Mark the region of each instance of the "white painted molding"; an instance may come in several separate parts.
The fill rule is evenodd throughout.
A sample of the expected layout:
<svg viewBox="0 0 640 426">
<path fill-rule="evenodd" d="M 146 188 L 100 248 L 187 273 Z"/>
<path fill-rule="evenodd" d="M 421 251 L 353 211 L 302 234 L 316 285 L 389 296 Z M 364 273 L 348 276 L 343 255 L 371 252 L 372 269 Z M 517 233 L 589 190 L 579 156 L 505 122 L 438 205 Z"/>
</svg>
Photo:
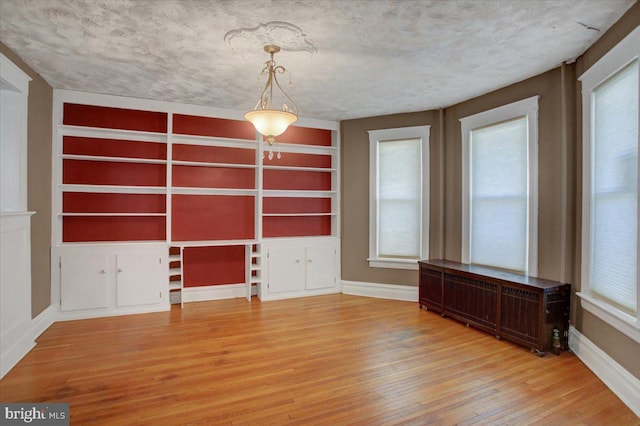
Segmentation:
<svg viewBox="0 0 640 426">
<path fill-rule="evenodd" d="M 22 336 L 9 347 L 5 349 L 4 344 L 0 356 L 0 379 L 6 375 L 20 360 L 32 350 L 35 345 L 35 343 L 30 332 L 25 332 Z M 24 327 L 20 328 L 24 330 Z"/>
<path fill-rule="evenodd" d="M 13 367 L 37 345 L 35 341 L 49 326 L 53 325 L 55 310 L 52 304 L 35 318 L 32 319 L 29 325 L 25 324 L 28 329 L 23 335 L 21 339 L 5 351 L 3 347 L 1 354 L 2 361 L 0 364 L 0 378 L 4 377 Z"/>
<path fill-rule="evenodd" d="M 0 53 L 0 78 L 12 86 L 19 91 L 27 95 L 29 90 L 29 83 L 32 79 L 32 78 L 3 54 Z"/>
<path fill-rule="evenodd" d="M 640 418 L 640 380 L 623 367 L 582 334 L 574 327 L 570 325 L 569 332 L 569 347 L 584 364 L 615 394 Z"/>
<path fill-rule="evenodd" d="M 56 311 L 54 305 L 50 305 L 43 311 L 34 318 L 32 319 L 31 324 L 32 336 L 34 341 L 55 322 L 54 319 Z"/>
<path fill-rule="evenodd" d="M 231 284 L 210 286 L 192 287 L 187 287 L 182 289 L 182 299 L 183 303 L 192 302 L 238 298 L 245 298 L 245 283 L 240 284 Z"/>
<path fill-rule="evenodd" d="M 576 295 L 580 297 L 581 305 L 585 309 L 607 323 L 611 326 L 629 337 L 640 344 L 640 321 L 635 317 L 602 300 L 596 298 L 585 292 L 577 292 Z"/>
<path fill-rule="evenodd" d="M 405 127 L 388 129 L 369 130 L 369 254 L 368 259 L 369 267 L 378 268 L 411 269 L 418 270 L 417 260 L 413 264 L 413 259 L 389 258 L 380 257 L 379 248 L 379 157 L 380 143 L 407 139 L 413 140 L 418 139 L 421 153 L 421 188 L 420 192 L 421 198 L 420 209 L 421 213 L 420 222 L 420 237 L 419 252 L 415 256 L 420 259 L 429 259 L 429 236 L 430 210 L 429 206 L 430 194 L 430 161 L 429 157 L 430 145 L 430 125 Z"/>
<path fill-rule="evenodd" d="M 538 269 L 538 147 L 539 143 L 538 127 L 539 94 L 518 101 L 465 117 L 459 119 L 460 123 L 462 147 L 462 220 L 461 263 L 471 263 L 471 197 L 471 132 L 479 128 L 523 116 L 527 116 L 528 130 L 528 189 L 527 238 L 528 244 L 525 274 L 537 277 Z"/>
<path fill-rule="evenodd" d="M 594 147 L 593 134 L 593 126 L 594 90 L 621 70 L 640 57 L 640 26 L 638 26 L 578 78 L 582 83 L 582 212 L 581 273 L 580 292 L 576 294 L 581 298 L 582 307 L 621 332 L 640 343 L 640 310 L 630 315 L 603 299 L 596 296 L 592 290 L 591 277 L 591 260 L 592 238 L 591 234 L 592 214 L 592 168 Z M 640 307 L 640 290 L 636 295 L 636 304 Z M 640 289 L 640 283 L 636 281 L 636 289 Z"/>
<path fill-rule="evenodd" d="M 96 309 L 79 310 L 71 311 L 57 311 L 54 317 L 54 322 L 61 321 L 73 320 L 108 317 L 126 315 L 140 314 L 169 311 L 170 307 L 169 303 L 163 304 L 145 305 L 129 307 L 124 308 L 120 307 Z"/>
<path fill-rule="evenodd" d="M 13 368 L 34 346 L 31 329 L 31 280 L 30 217 L 34 212 L 14 212 L 10 213 L 0 213 L 0 357 L 0 378 Z"/>
<path fill-rule="evenodd" d="M 341 282 L 343 294 L 386 299 L 403 301 L 418 302 L 418 286 L 398 285 L 385 284 L 368 282 L 348 281 L 342 280 Z"/>
<path fill-rule="evenodd" d="M 4 55 L 0 53 L 0 85 L 3 94 L 0 98 L 3 110 L 3 116 L 1 125 L 3 142 L 0 149 L 1 155 L 4 160 L 1 167 L 6 169 L 3 173 L 2 194 L 2 210 L 27 210 L 27 180 L 28 106 L 29 82 L 33 79 Z"/>
</svg>

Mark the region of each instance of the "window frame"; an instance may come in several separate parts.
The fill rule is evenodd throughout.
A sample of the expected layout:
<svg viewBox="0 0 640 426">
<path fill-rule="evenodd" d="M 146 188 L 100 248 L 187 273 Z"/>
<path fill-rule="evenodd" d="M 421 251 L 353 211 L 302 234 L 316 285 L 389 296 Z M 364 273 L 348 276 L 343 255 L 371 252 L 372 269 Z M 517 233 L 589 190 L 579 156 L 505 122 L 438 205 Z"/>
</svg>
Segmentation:
<svg viewBox="0 0 640 426">
<path fill-rule="evenodd" d="M 527 117 L 528 137 L 528 176 L 527 193 L 528 197 L 527 220 L 527 255 L 525 271 L 521 271 L 528 275 L 537 276 L 538 268 L 538 110 L 539 96 L 538 95 L 465 117 L 461 118 L 462 149 L 462 217 L 461 252 L 461 262 L 470 264 L 471 250 L 471 154 L 471 131 L 521 117 Z"/>
<path fill-rule="evenodd" d="M 581 290 L 575 294 L 580 297 L 582 308 L 599 318 L 634 340 L 640 343 L 640 268 L 637 264 L 637 278 L 636 286 L 637 307 L 635 315 L 626 312 L 607 300 L 594 294 L 591 289 L 589 272 L 590 268 L 591 230 L 591 169 L 592 133 L 593 104 L 594 91 L 628 65 L 636 60 L 640 60 L 640 27 L 637 27 L 578 78 L 582 85 L 582 223 L 581 236 L 582 240 L 581 251 Z M 637 209 L 638 219 L 638 244 L 640 248 L 640 205 Z M 637 162 L 640 171 L 640 155 Z"/>
<path fill-rule="evenodd" d="M 367 259 L 369 267 L 382 268 L 407 269 L 418 270 L 418 260 L 429 258 L 429 172 L 430 168 L 429 159 L 429 151 L 430 125 L 417 126 L 367 131 L 369 135 L 369 255 Z M 406 140 L 408 139 L 420 139 L 421 153 L 421 221 L 420 244 L 421 253 L 418 258 L 380 257 L 378 249 L 378 231 L 379 227 L 378 212 L 378 172 L 379 158 L 378 151 L 379 143 L 397 140 Z"/>
</svg>

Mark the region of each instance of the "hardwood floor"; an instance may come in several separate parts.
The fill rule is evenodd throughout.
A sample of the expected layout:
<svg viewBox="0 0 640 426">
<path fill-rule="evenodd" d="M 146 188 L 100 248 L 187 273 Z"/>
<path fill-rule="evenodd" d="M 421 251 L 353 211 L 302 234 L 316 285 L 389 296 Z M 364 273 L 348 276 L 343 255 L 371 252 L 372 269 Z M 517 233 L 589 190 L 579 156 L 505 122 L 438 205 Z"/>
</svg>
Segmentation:
<svg viewBox="0 0 640 426">
<path fill-rule="evenodd" d="M 571 353 L 540 358 L 526 350 L 433 313 L 419 310 L 417 304 L 342 295 L 332 295 L 291 300 L 249 303 L 243 299 L 193 303 L 169 312 L 56 323 L 40 336 L 36 347 L 0 383 L 0 399 L 4 402 L 70 402 L 71 424 L 146 425 L 237 424 L 273 425 L 288 424 L 311 425 L 541 424 L 593 424 L 640 425 L 640 420 Z"/>
</svg>

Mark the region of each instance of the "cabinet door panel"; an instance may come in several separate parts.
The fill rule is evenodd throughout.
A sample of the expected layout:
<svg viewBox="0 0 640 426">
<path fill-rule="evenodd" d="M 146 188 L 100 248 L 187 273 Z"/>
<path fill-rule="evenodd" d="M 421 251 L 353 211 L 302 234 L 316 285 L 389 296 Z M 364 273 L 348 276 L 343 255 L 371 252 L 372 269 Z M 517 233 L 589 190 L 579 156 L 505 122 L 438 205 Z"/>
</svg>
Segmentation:
<svg viewBox="0 0 640 426">
<path fill-rule="evenodd" d="M 307 271 L 306 276 L 306 289 L 316 289 L 327 288 L 336 286 L 336 250 L 334 244 L 329 243 L 307 247 L 306 252 Z"/>
<path fill-rule="evenodd" d="M 419 295 L 419 302 L 420 304 L 438 312 L 442 312 L 442 272 L 435 270 L 431 270 L 421 266 L 420 272 Z"/>
<path fill-rule="evenodd" d="M 268 283 L 269 293 L 274 293 L 298 291 L 303 289 L 305 277 L 304 249 L 300 247 L 280 247 L 269 249 L 268 261 L 269 263 L 269 278 Z"/>
<path fill-rule="evenodd" d="M 157 255 L 116 255 L 116 302 L 118 307 L 139 305 L 156 304 L 160 302 L 160 292 L 162 288 L 163 282 L 167 280 L 167 275 Z"/>
<path fill-rule="evenodd" d="M 61 311 L 69 311 L 87 309 L 105 308 L 109 307 L 109 284 L 110 280 L 108 255 L 81 255 L 75 254 L 62 256 L 61 263 Z"/>
</svg>

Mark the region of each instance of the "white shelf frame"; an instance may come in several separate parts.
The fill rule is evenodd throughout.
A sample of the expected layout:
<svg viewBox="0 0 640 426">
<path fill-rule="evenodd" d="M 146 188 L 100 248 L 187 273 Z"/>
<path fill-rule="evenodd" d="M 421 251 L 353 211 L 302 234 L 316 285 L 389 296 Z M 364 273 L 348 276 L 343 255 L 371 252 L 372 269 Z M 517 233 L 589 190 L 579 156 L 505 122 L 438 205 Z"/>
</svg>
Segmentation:
<svg viewBox="0 0 640 426">
<path fill-rule="evenodd" d="M 220 168 L 234 168 L 253 169 L 257 169 L 258 166 L 254 164 L 230 163 L 221 163 L 193 161 L 179 160 L 173 160 L 171 164 L 173 166 L 203 167 Z"/>
<path fill-rule="evenodd" d="M 66 217 L 162 217 L 167 216 L 166 213 L 155 213 L 135 212 L 131 213 L 107 212 L 85 212 L 81 213 L 71 212 L 64 212 L 59 214 L 59 216 Z"/>
<path fill-rule="evenodd" d="M 331 156 L 331 167 L 282 166 L 264 163 L 263 156 L 265 150 L 263 139 L 256 131 L 256 138 L 249 140 L 179 134 L 173 134 L 173 114 L 181 114 L 237 120 L 243 120 L 244 112 L 194 105 L 86 93 L 55 89 L 54 94 L 53 117 L 52 193 L 53 208 L 52 221 L 52 243 L 53 251 L 62 246 L 97 246 L 158 244 L 157 240 L 146 241 L 84 242 L 62 243 L 62 219 L 66 216 L 166 216 L 166 241 L 167 247 L 180 247 L 181 270 L 183 266 L 182 253 L 185 247 L 212 246 L 233 246 L 244 245 L 248 247 L 247 285 L 261 285 L 262 267 L 253 265 L 253 259 L 262 260 L 261 245 L 263 238 L 263 217 L 332 216 L 331 237 L 339 238 L 340 232 L 339 214 L 340 162 L 340 139 L 338 122 L 301 118 L 296 122 L 297 126 L 331 130 L 332 146 L 278 143 L 277 149 L 284 155 L 288 153 L 327 155 Z M 234 195 L 255 197 L 255 239 L 242 240 L 173 241 L 171 226 L 172 209 L 171 202 L 173 194 L 188 195 Z M 85 185 L 79 184 L 62 184 L 62 164 L 64 159 L 87 161 L 104 161 L 149 164 L 166 164 L 166 186 Z M 167 132 L 163 133 L 66 125 L 62 124 L 64 103 L 71 103 L 167 113 Z M 64 192 L 108 193 L 119 194 L 161 194 L 166 196 L 165 213 L 150 213 L 62 212 L 62 196 Z M 135 142 L 149 142 L 166 144 L 166 160 L 129 157 L 116 157 L 70 154 L 62 153 L 64 136 L 119 140 Z M 173 187 L 172 165 L 197 167 L 242 168 L 255 169 L 255 189 Z M 331 191 L 263 190 L 263 175 L 265 170 L 282 170 L 331 173 Z M 173 160 L 173 144 L 246 149 L 255 150 L 255 164 L 221 163 L 202 161 Z M 331 212 L 303 213 L 263 213 L 262 200 L 266 197 L 317 198 L 329 198 L 331 202 Z M 55 304 L 59 301 L 59 284 L 52 273 L 52 300 Z M 303 238 L 325 238 L 328 236 L 311 236 Z M 287 240 L 299 237 L 278 237 Z M 52 268 L 56 260 L 52 255 Z M 259 277 L 251 276 L 255 270 Z"/>
<path fill-rule="evenodd" d="M 269 197 L 273 198 L 280 197 L 285 198 L 289 197 L 294 198 L 330 198 L 333 196 L 337 195 L 337 191 L 305 190 L 262 190 L 263 197 Z"/>
<path fill-rule="evenodd" d="M 107 162 L 129 163 L 150 164 L 167 164 L 167 160 L 157 159 L 152 159 L 132 157 L 116 157 L 92 155 L 63 154 L 62 154 L 60 156 L 62 160 L 94 161 Z"/>
<path fill-rule="evenodd" d="M 221 195 L 244 196 L 257 196 L 259 191 L 256 189 L 246 189 L 224 188 L 211 188 L 189 187 L 173 187 L 171 193 L 178 195 Z"/>
<path fill-rule="evenodd" d="M 95 185 L 73 184 L 60 184 L 58 187 L 61 194 L 64 192 L 75 192 L 98 193 L 130 194 L 166 194 L 167 192 L 166 187 L 148 186 L 130 186 L 108 185 Z M 61 201 L 59 207 L 62 208 Z M 59 213 L 63 213 L 60 210 Z"/>
<path fill-rule="evenodd" d="M 327 213 L 319 212 L 317 213 L 263 213 L 263 217 L 306 217 L 327 216 L 335 216 L 338 214 L 336 213 Z"/>
<path fill-rule="evenodd" d="M 189 247 L 206 247 L 229 246 L 240 246 L 252 244 L 256 244 L 259 240 L 251 239 L 246 239 L 244 240 L 208 240 L 186 241 L 176 241 L 174 240 L 171 244 L 172 247 L 180 247 L 184 248 Z"/>
<path fill-rule="evenodd" d="M 60 114 L 60 123 L 57 127 L 58 133 L 62 136 L 85 137 L 99 139 L 109 139 L 122 140 L 134 142 L 144 142 L 167 143 L 167 134 L 163 133 L 139 131 L 132 130 L 114 129 L 68 125 L 61 124 L 62 120 L 62 114 Z"/>
<path fill-rule="evenodd" d="M 267 166 L 263 166 L 263 170 L 272 170 L 293 171 L 297 171 L 320 172 L 326 172 L 328 173 L 337 172 L 337 169 L 333 168 L 308 167 L 298 166 L 277 166 L 269 165 Z"/>
</svg>

